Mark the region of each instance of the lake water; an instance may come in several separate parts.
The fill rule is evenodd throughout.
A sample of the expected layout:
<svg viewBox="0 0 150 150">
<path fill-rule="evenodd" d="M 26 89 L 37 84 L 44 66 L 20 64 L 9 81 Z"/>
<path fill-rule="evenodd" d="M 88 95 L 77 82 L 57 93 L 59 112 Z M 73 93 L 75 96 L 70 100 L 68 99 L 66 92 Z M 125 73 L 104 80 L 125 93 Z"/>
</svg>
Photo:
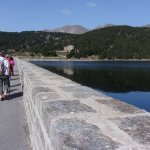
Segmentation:
<svg viewBox="0 0 150 150">
<path fill-rule="evenodd" d="M 38 61 L 34 61 L 33 63 L 51 71 L 74 81 L 93 88 L 107 95 L 133 105 L 146 110 L 150 112 L 150 62 L 134 61 L 93 61 L 95 62 L 89 61 L 44 61 L 42 62 Z"/>
</svg>

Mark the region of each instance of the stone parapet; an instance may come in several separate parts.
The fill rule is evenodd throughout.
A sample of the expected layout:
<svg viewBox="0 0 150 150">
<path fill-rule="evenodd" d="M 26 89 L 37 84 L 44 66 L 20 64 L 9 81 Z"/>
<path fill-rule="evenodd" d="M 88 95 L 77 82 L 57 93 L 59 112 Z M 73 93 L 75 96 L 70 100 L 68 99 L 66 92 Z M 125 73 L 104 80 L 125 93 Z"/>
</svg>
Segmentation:
<svg viewBox="0 0 150 150">
<path fill-rule="evenodd" d="M 28 62 L 18 59 L 17 60 L 17 64 L 19 72 L 21 79 L 23 94 L 24 103 L 28 122 L 31 141 L 32 147 L 33 150 L 113 150 L 117 149 L 122 150 L 146 150 L 150 149 L 150 114 L 143 110 L 137 108 L 133 106 L 107 96 L 97 91 L 87 87 L 81 85 L 70 80 L 48 71 Z"/>
</svg>

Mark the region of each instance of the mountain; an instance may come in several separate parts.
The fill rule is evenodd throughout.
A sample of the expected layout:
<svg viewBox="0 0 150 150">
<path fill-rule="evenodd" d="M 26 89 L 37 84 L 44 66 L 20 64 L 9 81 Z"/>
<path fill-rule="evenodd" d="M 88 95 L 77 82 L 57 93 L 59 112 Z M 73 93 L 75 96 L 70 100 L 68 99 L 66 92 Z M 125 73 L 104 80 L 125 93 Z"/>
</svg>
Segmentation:
<svg viewBox="0 0 150 150">
<path fill-rule="evenodd" d="M 146 24 L 148 25 L 144 25 L 143 27 L 150 28 L 150 24 Z"/>
<path fill-rule="evenodd" d="M 69 33 L 76 34 L 80 34 L 90 31 L 88 29 L 82 26 L 78 25 L 67 25 L 63 27 L 50 30 L 45 30 L 43 31 L 50 32 L 58 32 Z"/>
<path fill-rule="evenodd" d="M 113 24 L 106 24 L 102 26 L 102 25 L 99 26 L 94 29 L 99 29 L 107 27 L 116 26 Z"/>
</svg>

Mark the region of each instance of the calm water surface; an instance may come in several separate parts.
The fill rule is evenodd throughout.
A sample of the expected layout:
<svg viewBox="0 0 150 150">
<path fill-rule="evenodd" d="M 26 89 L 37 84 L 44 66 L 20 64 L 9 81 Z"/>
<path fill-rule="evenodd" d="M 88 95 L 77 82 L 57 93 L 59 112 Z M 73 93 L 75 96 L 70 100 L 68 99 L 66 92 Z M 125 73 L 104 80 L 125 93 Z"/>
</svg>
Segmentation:
<svg viewBox="0 0 150 150">
<path fill-rule="evenodd" d="M 48 61 L 41 62 L 35 61 L 33 63 L 51 71 L 60 75 L 68 78 L 74 81 L 93 88 L 100 91 L 107 95 L 117 99 L 119 99 L 123 101 L 138 107 L 146 110 L 150 112 L 150 62 L 144 62 L 136 61 L 138 62 L 120 61 L 93 61 L 95 62 L 87 61 Z"/>
</svg>

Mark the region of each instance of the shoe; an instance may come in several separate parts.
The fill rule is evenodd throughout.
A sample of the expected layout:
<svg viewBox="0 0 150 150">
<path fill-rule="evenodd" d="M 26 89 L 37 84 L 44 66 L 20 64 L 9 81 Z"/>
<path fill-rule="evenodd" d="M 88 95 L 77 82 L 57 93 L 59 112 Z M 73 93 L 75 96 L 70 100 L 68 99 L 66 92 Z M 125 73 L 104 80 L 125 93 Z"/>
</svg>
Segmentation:
<svg viewBox="0 0 150 150">
<path fill-rule="evenodd" d="M 0 95 L 0 101 L 4 100 L 3 99 L 2 95 Z"/>
<path fill-rule="evenodd" d="M 4 101 L 5 98 L 6 100 L 8 95 L 7 92 L 6 91 L 5 91 L 2 97 Z"/>
<path fill-rule="evenodd" d="M 8 95 L 7 94 L 7 91 L 4 91 L 4 96 Z"/>
</svg>

